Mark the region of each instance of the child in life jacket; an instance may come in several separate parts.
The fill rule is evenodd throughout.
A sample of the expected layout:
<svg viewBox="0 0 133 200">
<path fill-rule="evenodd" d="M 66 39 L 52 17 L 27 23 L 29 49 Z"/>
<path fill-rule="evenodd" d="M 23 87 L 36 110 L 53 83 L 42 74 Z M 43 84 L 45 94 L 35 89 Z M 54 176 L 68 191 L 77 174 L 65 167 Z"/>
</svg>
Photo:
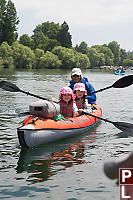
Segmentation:
<svg viewBox="0 0 133 200">
<path fill-rule="evenodd" d="M 87 96 L 87 92 L 85 88 L 85 85 L 82 83 L 76 83 L 74 86 L 74 90 L 73 90 L 76 95 L 75 101 L 78 108 L 79 115 L 80 114 L 84 111 L 89 113 L 93 113 L 92 112 L 91 104 L 88 104 L 88 101 L 86 97 Z"/>
<path fill-rule="evenodd" d="M 60 105 L 60 113 L 65 117 L 74 117 L 78 116 L 78 109 L 75 102 L 74 103 L 74 98 L 75 94 L 74 96 L 72 89 L 69 87 L 63 87 L 60 92 L 59 97 L 60 103 L 59 101 Z"/>
</svg>

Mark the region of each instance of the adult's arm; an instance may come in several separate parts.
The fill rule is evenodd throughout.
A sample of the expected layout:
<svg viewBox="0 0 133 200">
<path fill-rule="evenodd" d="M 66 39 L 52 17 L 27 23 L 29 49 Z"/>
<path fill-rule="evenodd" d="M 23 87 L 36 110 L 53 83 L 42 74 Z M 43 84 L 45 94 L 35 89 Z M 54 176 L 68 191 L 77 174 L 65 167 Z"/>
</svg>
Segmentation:
<svg viewBox="0 0 133 200">
<path fill-rule="evenodd" d="M 87 95 L 88 103 L 90 104 L 94 104 L 96 100 L 96 94 L 95 93 L 91 95 L 89 95 L 90 93 L 95 92 L 95 90 L 91 83 L 87 82 L 86 81 L 85 86 L 87 91 Z"/>
</svg>

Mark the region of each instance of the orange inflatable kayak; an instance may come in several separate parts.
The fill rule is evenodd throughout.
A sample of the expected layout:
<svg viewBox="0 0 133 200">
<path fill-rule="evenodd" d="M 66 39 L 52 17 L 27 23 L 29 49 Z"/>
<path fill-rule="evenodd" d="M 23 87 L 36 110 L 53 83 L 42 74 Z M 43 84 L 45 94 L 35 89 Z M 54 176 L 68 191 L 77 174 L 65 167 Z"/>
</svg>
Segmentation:
<svg viewBox="0 0 133 200">
<path fill-rule="evenodd" d="M 50 142 L 52 142 L 81 133 L 90 128 L 90 126 L 96 123 L 99 119 L 96 118 L 88 115 L 82 115 L 78 117 L 59 120 L 60 121 L 55 121 L 52 119 L 47 119 L 43 117 L 37 117 L 33 115 L 29 115 L 23 122 L 22 126 L 17 129 L 17 132 L 19 140 L 20 145 L 24 148 L 28 148 L 36 145 L 43 144 Z M 96 104 L 93 111 L 93 115 L 95 115 L 99 117 L 101 117 L 102 113 L 101 108 L 97 105 Z"/>
</svg>

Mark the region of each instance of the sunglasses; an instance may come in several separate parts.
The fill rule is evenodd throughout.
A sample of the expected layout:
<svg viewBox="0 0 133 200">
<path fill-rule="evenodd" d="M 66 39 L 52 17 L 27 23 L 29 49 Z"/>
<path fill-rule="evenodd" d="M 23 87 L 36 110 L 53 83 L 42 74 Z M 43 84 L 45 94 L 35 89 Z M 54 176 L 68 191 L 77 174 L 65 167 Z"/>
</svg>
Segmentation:
<svg viewBox="0 0 133 200">
<path fill-rule="evenodd" d="M 80 77 L 80 75 L 76 75 L 76 74 L 71 77 Z"/>
</svg>

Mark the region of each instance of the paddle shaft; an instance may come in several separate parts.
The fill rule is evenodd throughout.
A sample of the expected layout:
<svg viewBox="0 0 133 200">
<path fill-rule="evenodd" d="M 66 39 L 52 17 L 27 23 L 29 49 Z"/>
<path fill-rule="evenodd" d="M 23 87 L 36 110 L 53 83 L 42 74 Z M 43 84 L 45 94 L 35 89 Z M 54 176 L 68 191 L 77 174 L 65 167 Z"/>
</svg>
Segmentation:
<svg viewBox="0 0 133 200">
<path fill-rule="evenodd" d="M 97 118 L 106 122 L 108 122 L 112 124 L 117 128 L 122 131 L 124 131 L 128 132 L 133 131 L 133 124 L 125 122 L 114 122 L 107 119 L 101 118 L 103 117 L 96 116 L 90 113 L 86 112 L 83 111 L 83 114 L 86 114 L 91 116 Z"/>
<path fill-rule="evenodd" d="M 49 100 L 45 98 L 31 93 L 29 92 L 24 91 L 20 89 L 19 88 L 18 92 L 22 92 L 23 93 L 31 96 L 36 97 L 43 100 Z"/>
<path fill-rule="evenodd" d="M 91 95 L 95 93 L 101 92 L 105 90 L 109 89 L 113 87 L 114 88 L 122 88 L 127 87 L 133 84 L 133 75 L 128 75 L 130 76 L 126 76 L 122 78 L 121 78 L 114 83 L 113 85 L 100 89 L 89 94 L 87 95 Z M 39 98 L 43 100 L 47 100 L 46 98 L 42 97 L 39 96 L 28 92 L 24 91 L 19 88 L 14 84 L 6 81 L 1 81 L 0 84 L 0 88 L 1 88 L 8 91 L 15 92 L 21 92 L 26 94 L 29 95 Z"/>
<path fill-rule="evenodd" d="M 101 92 L 107 89 L 109 89 L 113 87 L 113 86 L 114 85 L 110 86 L 100 89 L 89 94 L 87 95 L 91 95 L 95 93 Z"/>
<path fill-rule="evenodd" d="M 117 80 L 113 85 L 106 87 L 102 89 L 100 89 L 89 94 L 87 95 L 91 95 L 95 93 L 101 92 L 108 89 L 113 88 L 124 88 L 129 86 L 133 84 L 133 75 L 130 75 L 123 77 Z"/>
<path fill-rule="evenodd" d="M 115 123 L 107 119 L 101 118 L 103 117 L 96 116 L 90 113 L 84 111 L 81 113 L 86 114 L 99 119 L 104 121 L 107 122 L 114 124 Z"/>
</svg>

